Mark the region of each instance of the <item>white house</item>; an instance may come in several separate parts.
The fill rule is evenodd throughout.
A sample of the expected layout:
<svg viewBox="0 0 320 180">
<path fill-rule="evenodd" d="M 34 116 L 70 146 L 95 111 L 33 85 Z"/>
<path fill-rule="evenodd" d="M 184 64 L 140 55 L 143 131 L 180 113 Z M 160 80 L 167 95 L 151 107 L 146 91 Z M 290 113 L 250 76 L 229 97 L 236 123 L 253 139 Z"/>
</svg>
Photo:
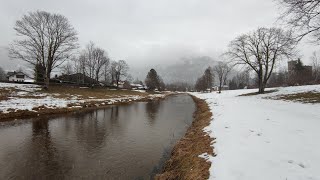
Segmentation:
<svg viewBox="0 0 320 180">
<path fill-rule="evenodd" d="M 130 83 L 131 88 L 135 90 L 145 90 L 146 88 L 144 86 L 140 84 L 136 84 L 132 83 L 131 85 Z"/>
<path fill-rule="evenodd" d="M 9 82 L 34 82 L 34 80 L 24 73 L 22 72 L 18 72 L 12 71 L 14 72 L 9 72 L 7 73 L 7 77 Z"/>
<path fill-rule="evenodd" d="M 221 88 L 221 90 L 229 90 L 229 86 L 227 85 L 223 85 Z M 215 91 L 219 91 L 219 86 L 216 86 L 212 87 L 212 90 Z"/>
</svg>

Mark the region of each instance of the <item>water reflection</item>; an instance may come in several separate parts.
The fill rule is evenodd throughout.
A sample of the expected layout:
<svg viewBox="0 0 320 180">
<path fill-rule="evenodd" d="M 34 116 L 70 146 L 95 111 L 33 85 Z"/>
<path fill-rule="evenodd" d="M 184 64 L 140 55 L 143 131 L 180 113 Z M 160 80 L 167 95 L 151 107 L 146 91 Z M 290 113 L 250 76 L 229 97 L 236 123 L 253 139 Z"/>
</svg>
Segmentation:
<svg viewBox="0 0 320 180">
<path fill-rule="evenodd" d="M 161 103 L 160 101 L 150 101 L 146 103 L 146 114 L 147 114 L 149 118 L 148 119 L 151 124 L 153 124 L 156 118 L 160 108 L 159 107 Z"/>
<path fill-rule="evenodd" d="M 9 161 L 13 168 L 5 177 L 9 179 L 19 177 L 21 178 L 28 177 L 28 179 L 38 179 L 41 177 L 62 177 L 65 172 L 69 170 L 65 168 L 72 163 L 72 159 L 63 152 L 58 150 L 52 140 L 51 133 L 50 135 L 49 120 L 47 119 L 43 119 L 41 120 L 35 120 L 31 122 L 32 126 L 32 134 L 31 138 L 24 142 L 24 145 L 20 147 L 21 148 L 14 152 L 7 152 L 8 154 L 7 159 L 4 160 L 7 164 Z"/>
<path fill-rule="evenodd" d="M 103 120 L 104 118 L 99 117 L 101 112 L 95 111 L 94 111 L 80 117 L 80 116 L 76 118 L 77 123 L 75 125 L 76 135 L 78 142 L 88 150 L 94 150 L 98 147 L 102 145 L 105 139 L 107 131 L 106 130 L 106 121 Z"/>
<path fill-rule="evenodd" d="M 192 120 L 192 114 L 194 110 L 194 104 L 191 98 L 185 95 L 172 97 L 162 101 L 142 102 L 124 106 L 113 106 L 109 108 L 52 119 L 30 120 L 17 121 L 14 123 L 6 123 L 0 126 L 0 179 L 112 179 L 148 179 L 160 170 L 162 164 L 169 155 L 174 143 L 184 134 L 187 128 L 186 123 L 190 124 Z"/>
</svg>

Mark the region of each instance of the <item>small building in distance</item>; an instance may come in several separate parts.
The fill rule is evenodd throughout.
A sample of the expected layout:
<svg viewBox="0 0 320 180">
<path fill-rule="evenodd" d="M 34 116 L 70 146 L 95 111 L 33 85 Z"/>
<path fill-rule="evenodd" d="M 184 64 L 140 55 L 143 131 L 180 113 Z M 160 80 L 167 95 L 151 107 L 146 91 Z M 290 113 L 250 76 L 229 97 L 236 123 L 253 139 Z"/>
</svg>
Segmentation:
<svg viewBox="0 0 320 180">
<path fill-rule="evenodd" d="M 133 90 L 146 90 L 146 87 L 144 85 L 132 83 L 130 85 Z"/>
<path fill-rule="evenodd" d="M 125 82 L 126 81 L 119 81 L 118 84 L 118 88 L 124 88 Z M 112 82 L 112 86 L 117 87 L 117 83 L 118 82 L 114 81 Z"/>
<path fill-rule="evenodd" d="M 26 74 L 20 71 L 17 72 L 15 71 L 11 72 L 8 72 L 7 74 L 7 78 L 9 82 L 27 82 L 31 83 L 34 82 L 34 79 L 33 79 Z"/>
<path fill-rule="evenodd" d="M 294 85 L 298 84 L 300 85 L 305 84 L 309 84 L 312 80 L 312 66 L 304 65 L 301 66 L 302 63 L 301 62 L 299 58 L 298 60 L 296 60 L 288 61 L 288 79 L 289 85 Z"/>
<path fill-rule="evenodd" d="M 223 85 L 221 88 L 221 90 L 229 90 L 229 86 L 227 85 Z M 219 91 L 219 86 L 214 86 L 213 88 L 212 86 L 212 91 Z"/>
</svg>

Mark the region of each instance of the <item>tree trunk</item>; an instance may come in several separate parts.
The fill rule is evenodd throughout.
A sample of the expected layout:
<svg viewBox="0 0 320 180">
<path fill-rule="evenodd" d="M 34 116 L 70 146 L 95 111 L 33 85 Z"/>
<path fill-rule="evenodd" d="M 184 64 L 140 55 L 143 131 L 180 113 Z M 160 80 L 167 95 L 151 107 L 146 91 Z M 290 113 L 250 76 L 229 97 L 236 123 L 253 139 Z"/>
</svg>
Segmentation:
<svg viewBox="0 0 320 180">
<path fill-rule="evenodd" d="M 264 93 L 264 88 L 265 86 L 263 80 L 263 73 L 261 69 L 263 68 L 261 66 L 260 69 L 258 73 L 258 85 L 259 89 L 258 93 L 260 94 Z"/>
<path fill-rule="evenodd" d="M 48 69 L 45 74 L 44 88 L 46 90 L 50 89 L 49 88 L 50 78 L 50 72 Z"/>
<path fill-rule="evenodd" d="M 221 81 L 220 80 L 219 89 L 219 93 L 221 93 L 222 85 Z"/>
</svg>

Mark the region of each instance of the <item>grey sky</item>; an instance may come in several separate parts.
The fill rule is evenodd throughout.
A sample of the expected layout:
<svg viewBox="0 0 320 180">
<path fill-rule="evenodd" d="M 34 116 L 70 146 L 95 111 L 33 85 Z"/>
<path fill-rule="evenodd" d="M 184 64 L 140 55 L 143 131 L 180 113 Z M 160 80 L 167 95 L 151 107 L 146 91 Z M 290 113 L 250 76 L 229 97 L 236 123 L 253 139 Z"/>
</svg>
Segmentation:
<svg viewBox="0 0 320 180">
<path fill-rule="evenodd" d="M 13 28 L 15 21 L 24 14 L 30 11 L 41 10 L 63 14 L 68 18 L 79 34 L 80 44 L 83 46 L 91 40 L 106 50 L 111 58 L 116 60 L 121 59 L 126 59 L 131 66 L 142 66 L 147 64 L 172 63 L 182 57 L 207 55 L 210 56 L 215 56 L 227 49 L 227 44 L 238 35 L 254 30 L 258 27 L 267 27 L 274 26 L 278 15 L 278 8 L 272 0 L 172 0 L 63 0 L 50 1 L 46 0 L 0 0 L 0 64 L 6 69 L 15 69 L 20 63 L 16 61 L 10 61 L 4 48 L 12 41 L 15 35 Z M 301 48 L 305 63 L 308 63 L 312 51 L 318 48 L 305 44 Z"/>
</svg>

